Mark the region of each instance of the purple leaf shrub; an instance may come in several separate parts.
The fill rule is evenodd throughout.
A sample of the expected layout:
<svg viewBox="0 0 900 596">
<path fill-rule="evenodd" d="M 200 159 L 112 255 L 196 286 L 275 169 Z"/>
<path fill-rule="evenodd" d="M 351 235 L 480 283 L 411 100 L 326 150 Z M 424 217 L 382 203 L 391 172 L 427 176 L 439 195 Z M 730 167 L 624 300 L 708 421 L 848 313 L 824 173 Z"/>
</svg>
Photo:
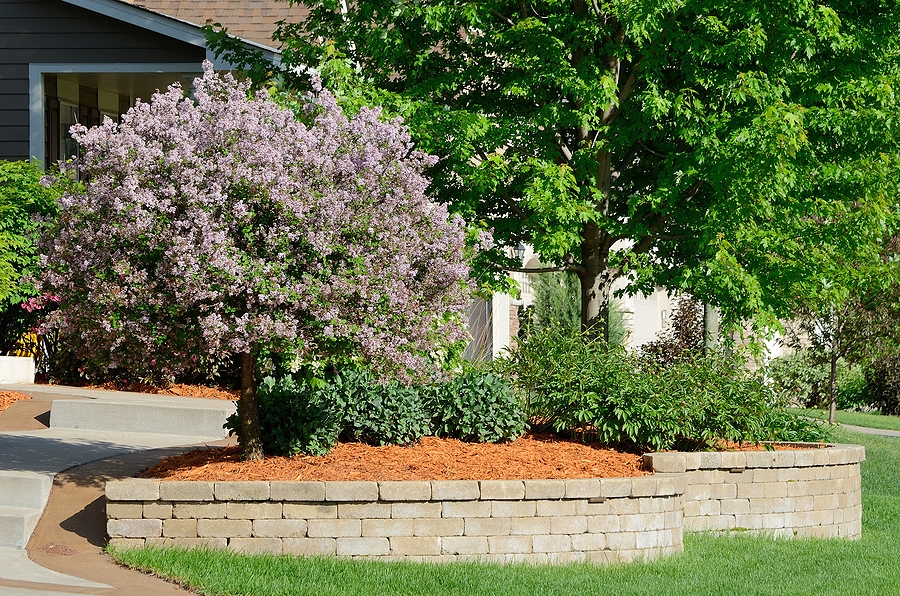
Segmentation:
<svg viewBox="0 0 900 596">
<path fill-rule="evenodd" d="M 99 374 L 122 371 L 159 378 L 193 370 L 203 361 L 265 348 L 296 350 L 301 357 L 359 357 L 401 377 L 426 370 L 425 353 L 466 336 L 462 316 L 470 298 L 469 269 L 464 260 L 464 223 L 425 195 L 428 181 L 422 172 L 436 159 L 416 150 L 400 120 L 383 121 L 378 110 L 364 109 L 348 120 L 327 91 L 318 90 L 300 121 L 262 92 L 250 98 L 247 84 L 216 75 L 207 62 L 190 99 L 177 84 L 130 109 L 119 125 L 106 118 L 100 127 L 72 129 L 82 151 L 81 170 L 87 181 L 84 191 L 62 196 L 58 221 L 42 241 L 45 264 L 41 290 L 61 297 L 51 322 Z"/>
</svg>

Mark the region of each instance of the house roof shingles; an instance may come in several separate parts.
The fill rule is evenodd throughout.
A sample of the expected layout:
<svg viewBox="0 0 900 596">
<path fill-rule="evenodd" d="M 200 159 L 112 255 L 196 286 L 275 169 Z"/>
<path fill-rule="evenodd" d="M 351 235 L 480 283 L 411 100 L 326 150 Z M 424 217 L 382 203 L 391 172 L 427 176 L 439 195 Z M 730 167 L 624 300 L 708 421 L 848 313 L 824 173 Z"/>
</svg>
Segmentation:
<svg viewBox="0 0 900 596">
<path fill-rule="evenodd" d="M 277 48 L 278 44 L 272 40 L 272 35 L 275 31 L 279 21 L 300 22 L 309 14 L 305 7 L 298 5 L 292 5 L 286 0 L 275 1 L 271 0 L 122 0 L 147 10 L 201 26 L 209 22 L 220 23 L 227 28 L 229 33 L 238 37 L 269 47 Z"/>
</svg>

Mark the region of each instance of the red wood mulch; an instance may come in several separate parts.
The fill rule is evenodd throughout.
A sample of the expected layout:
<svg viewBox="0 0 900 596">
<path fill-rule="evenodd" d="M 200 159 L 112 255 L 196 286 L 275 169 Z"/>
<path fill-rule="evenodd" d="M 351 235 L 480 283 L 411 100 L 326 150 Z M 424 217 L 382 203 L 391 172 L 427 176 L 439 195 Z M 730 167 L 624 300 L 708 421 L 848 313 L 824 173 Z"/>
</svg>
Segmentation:
<svg viewBox="0 0 900 596">
<path fill-rule="evenodd" d="M 642 456 L 541 436 L 528 435 L 515 441 L 501 444 L 477 444 L 425 436 L 418 444 L 408 447 L 391 446 L 377 447 L 354 443 L 339 443 L 327 456 L 268 457 L 261 461 L 241 461 L 239 447 L 196 449 L 180 456 L 170 458 L 143 472 L 140 476 L 168 480 L 318 480 L 420 480 L 588 478 L 638 476 L 648 474 L 641 469 Z"/>
</svg>

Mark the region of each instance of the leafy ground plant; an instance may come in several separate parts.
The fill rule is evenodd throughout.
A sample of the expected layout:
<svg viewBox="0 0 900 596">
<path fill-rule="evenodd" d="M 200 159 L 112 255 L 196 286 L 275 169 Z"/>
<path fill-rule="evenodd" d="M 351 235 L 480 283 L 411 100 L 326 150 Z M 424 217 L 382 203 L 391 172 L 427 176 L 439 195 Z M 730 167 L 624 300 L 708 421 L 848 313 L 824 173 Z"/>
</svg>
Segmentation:
<svg viewBox="0 0 900 596">
<path fill-rule="evenodd" d="M 893 594 L 900 583 L 900 567 L 895 562 L 900 543 L 900 487 L 895 480 L 895 471 L 900 465 L 900 441 L 838 430 L 838 441 L 865 445 L 868 458 L 862 463 L 863 533 L 861 540 L 773 540 L 765 537 L 692 534 L 685 537 L 685 553 L 658 562 L 620 565 L 607 568 L 579 565 L 552 567 L 464 563 L 446 564 L 385 563 L 335 559 L 240 555 L 228 552 L 151 548 L 135 550 L 116 549 L 110 552 L 121 563 L 177 581 L 203 594 L 261 596 L 395 595 L 491 596 L 595 594 L 685 596 L 844 596 L 848 594 Z"/>
</svg>

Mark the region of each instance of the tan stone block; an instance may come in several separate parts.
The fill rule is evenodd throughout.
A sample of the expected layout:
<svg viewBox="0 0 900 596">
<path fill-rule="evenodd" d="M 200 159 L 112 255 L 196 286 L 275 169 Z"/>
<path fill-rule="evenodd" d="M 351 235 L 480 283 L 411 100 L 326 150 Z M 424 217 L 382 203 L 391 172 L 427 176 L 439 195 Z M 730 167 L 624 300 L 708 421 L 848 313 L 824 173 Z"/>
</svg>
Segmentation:
<svg viewBox="0 0 900 596">
<path fill-rule="evenodd" d="M 565 499 L 587 499 L 601 496 L 600 479 L 580 478 L 578 479 L 569 479 L 565 480 Z"/>
<path fill-rule="evenodd" d="M 686 452 L 682 454 L 684 456 L 686 469 L 687 471 L 691 471 L 698 470 L 701 465 L 701 456 L 700 452 Z"/>
<path fill-rule="evenodd" d="M 198 537 L 197 530 L 197 519 L 167 519 L 163 520 L 162 533 L 164 537 L 178 538 L 187 537 L 194 538 Z"/>
<path fill-rule="evenodd" d="M 143 504 L 136 502 L 106 502 L 106 513 L 108 519 L 138 519 L 143 517 Z"/>
<path fill-rule="evenodd" d="M 604 478 L 600 480 L 600 496 L 610 498 L 627 497 L 631 495 L 632 491 L 632 478 Z"/>
<path fill-rule="evenodd" d="M 798 481 L 796 482 L 790 482 L 786 483 L 786 493 L 788 497 L 803 497 L 808 495 L 809 487 L 809 481 Z"/>
<path fill-rule="evenodd" d="M 396 519 L 401 518 L 441 518 L 444 506 L 441 502 L 423 502 L 419 503 L 411 502 L 395 502 L 391 504 L 391 517 Z"/>
<path fill-rule="evenodd" d="M 800 469 L 793 467 L 788 468 L 779 468 L 775 471 L 777 474 L 775 481 L 782 482 L 795 482 L 800 480 Z"/>
<path fill-rule="evenodd" d="M 358 519 L 309 519 L 307 527 L 307 536 L 311 538 L 328 538 L 351 537 L 361 537 L 361 521 Z"/>
<path fill-rule="evenodd" d="M 635 532 L 635 547 L 639 550 L 649 550 L 655 548 L 659 548 L 659 532 L 654 530 L 654 531 Z"/>
<path fill-rule="evenodd" d="M 376 519 L 386 519 L 392 517 L 392 507 L 391 503 L 371 502 L 373 503 L 338 503 L 338 518 L 350 518 L 361 519 L 365 518 Z"/>
<path fill-rule="evenodd" d="M 658 484 L 658 479 L 654 476 L 645 476 L 643 477 L 636 477 L 631 479 L 632 483 L 631 497 L 639 497 L 654 496 L 657 494 Z"/>
<path fill-rule="evenodd" d="M 491 517 L 534 517 L 536 512 L 536 501 L 490 501 L 491 505 Z"/>
<path fill-rule="evenodd" d="M 372 501 L 378 501 L 378 483 L 369 481 L 329 481 L 325 483 L 325 497 L 327 501 L 351 502 Z"/>
<path fill-rule="evenodd" d="M 437 501 L 461 501 L 476 500 L 480 498 L 480 489 L 478 481 L 471 480 L 456 480 L 454 481 L 431 481 L 432 495 L 431 499 Z"/>
<path fill-rule="evenodd" d="M 173 509 L 172 503 L 168 502 L 152 501 L 144 502 L 142 514 L 145 519 L 172 519 Z"/>
<path fill-rule="evenodd" d="M 264 481 L 257 480 L 249 481 L 238 481 L 216 482 L 215 492 L 217 501 L 269 501 L 269 483 Z"/>
<path fill-rule="evenodd" d="M 185 519 L 214 519 L 225 518 L 226 510 L 226 503 L 199 502 L 197 503 L 175 503 L 173 506 L 173 517 Z"/>
<path fill-rule="evenodd" d="M 599 515 L 610 515 L 611 509 L 609 504 L 610 500 L 606 500 L 598 503 L 593 503 L 588 500 L 582 499 L 574 500 L 575 504 L 575 514 L 588 516 Z"/>
<path fill-rule="evenodd" d="M 403 555 L 432 556 L 441 554 L 441 538 L 436 536 L 408 537 L 410 536 L 396 536 L 390 538 L 390 553 L 397 555 Z"/>
<path fill-rule="evenodd" d="M 253 521 L 253 536 L 260 538 L 284 538 L 305 537 L 307 529 L 307 521 L 302 519 L 258 519 Z"/>
<path fill-rule="evenodd" d="M 336 552 L 337 556 L 365 556 L 386 555 L 390 554 L 390 543 L 388 538 L 378 537 L 337 537 Z"/>
<path fill-rule="evenodd" d="M 284 538 L 282 541 L 282 554 L 301 555 L 311 556 L 314 555 L 335 555 L 337 539 L 333 538 Z"/>
<path fill-rule="evenodd" d="M 417 536 L 460 536 L 464 534 L 465 523 L 463 518 L 420 518 L 412 520 L 414 525 L 413 535 Z"/>
<path fill-rule="evenodd" d="M 573 550 L 578 551 L 595 551 L 604 550 L 606 547 L 606 538 L 605 534 L 597 533 L 588 533 L 586 534 L 578 534 L 571 536 Z"/>
<path fill-rule="evenodd" d="M 744 452 L 745 464 L 746 468 L 771 468 L 775 467 L 776 451 L 756 451 L 754 452 Z"/>
<path fill-rule="evenodd" d="M 488 480 L 479 482 L 481 493 L 480 498 L 483 500 L 520 500 L 525 498 L 525 491 L 524 482 L 520 480 Z"/>
<path fill-rule="evenodd" d="M 283 517 L 286 519 L 332 519 L 337 518 L 337 504 L 305 503 L 284 503 L 283 508 Z"/>
<path fill-rule="evenodd" d="M 536 501 L 536 515 L 540 517 L 557 516 L 574 516 L 576 513 L 576 508 L 575 501 L 568 500 L 562 501 Z"/>
<path fill-rule="evenodd" d="M 325 500 L 325 486 L 324 482 L 309 481 L 270 481 L 270 500 L 275 501 L 300 502 L 313 502 Z"/>
<path fill-rule="evenodd" d="M 636 514 L 640 512 L 640 499 L 636 498 L 616 498 L 608 501 L 610 513 L 621 514 L 619 515 L 632 514 Z"/>
<path fill-rule="evenodd" d="M 510 521 L 510 533 L 513 535 L 525 535 L 550 534 L 550 517 L 534 517 L 532 518 L 512 518 Z"/>
<path fill-rule="evenodd" d="M 237 552 L 245 554 L 274 554 L 281 555 L 283 551 L 283 544 L 281 538 L 233 538 L 229 540 L 228 549 Z"/>
<path fill-rule="evenodd" d="M 195 538 L 186 537 L 182 538 L 174 538 L 168 539 L 168 545 L 186 549 L 207 548 L 205 549 L 221 550 L 226 548 L 228 543 L 228 539 L 223 537 L 217 537 Z"/>
<path fill-rule="evenodd" d="M 700 454 L 701 458 L 700 469 L 706 470 L 713 469 L 718 469 L 724 467 L 722 463 L 722 452 L 701 452 Z"/>
<path fill-rule="evenodd" d="M 587 555 L 583 552 L 576 552 L 553 552 L 547 553 L 549 558 L 549 563 L 555 565 L 565 565 L 586 563 L 587 559 Z"/>
<path fill-rule="evenodd" d="M 588 532 L 588 518 L 585 516 L 556 516 L 550 518 L 551 527 L 550 534 L 576 534 Z"/>
<path fill-rule="evenodd" d="M 128 479 L 108 481 L 105 486 L 105 493 L 108 501 L 138 501 L 142 502 L 159 500 L 159 489 L 160 481 L 151 479 L 139 479 L 132 478 Z"/>
<path fill-rule="evenodd" d="M 724 515 L 747 514 L 751 513 L 749 499 L 727 499 L 721 501 L 721 513 Z"/>
<path fill-rule="evenodd" d="M 657 481 L 656 496 L 661 497 L 668 497 L 678 495 L 683 495 L 687 487 L 686 480 L 683 474 L 656 474 Z"/>
<path fill-rule="evenodd" d="M 673 453 L 655 453 L 643 455 L 643 462 L 645 469 L 649 469 L 659 473 L 684 473 L 686 470 L 686 464 L 684 454 L 675 452 Z"/>
<path fill-rule="evenodd" d="M 228 501 L 226 509 L 226 518 L 233 519 L 282 519 L 282 503 L 278 502 L 242 502 Z"/>
<path fill-rule="evenodd" d="M 662 497 L 649 497 L 638 499 L 639 507 L 639 513 L 656 513 L 669 509 L 668 501 L 672 498 Z"/>
<path fill-rule="evenodd" d="M 524 480 L 525 492 L 525 500 L 552 499 L 561 499 L 565 497 L 566 488 L 566 484 L 564 480 L 556 479 L 548 479 L 544 480 Z"/>
<path fill-rule="evenodd" d="M 538 535 L 533 536 L 532 545 L 533 551 L 539 553 L 562 552 L 567 552 L 572 550 L 572 540 L 570 536 L 566 535 Z"/>
<path fill-rule="evenodd" d="M 632 550 L 636 548 L 636 540 L 634 532 L 619 532 L 606 534 L 607 548 L 614 550 Z"/>
<path fill-rule="evenodd" d="M 464 531 L 464 535 L 469 536 L 486 536 L 509 535 L 511 532 L 511 522 L 509 518 L 465 518 Z"/>
<path fill-rule="evenodd" d="M 214 500 L 214 482 L 194 481 L 168 481 L 160 483 L 159 490 L 159 494 L 160 500 L 169 501 L 191 501 L 208 502 Z"/>
<path fill-rule="evenodd" d="M 361 522 L 361 533 L 362 537 L 381 537 L 414 536 L 415 520 L 411 519 L 363 519 Z"/>
<path fill-rule="evenodd" d="M 699 515 L 702 516 L 712 516 L 721 514 L 721 505 L 720 501 L 716 500 L 711 500 L 709 501 L 701 501 Z"/>
<path fill-rule="evenodd" d="M 140 538 L 157 537 L 161 536 L 162 528 L 162 520 L 154 519 L 110 519 L 107 523 L 107 532 L 110 537 L 121 538 Z"/>
<path fill-rule="evenodd" d="M 134 549 L 143 548 L 146 543 L 144 538 L 122 538 L 116 537 L 114 538 L 110 538 L 108 543 L 110 547 L 117 549 Z"/>
<path fill-rule="evenodd" d="M 524 553 L 528 553 L 532 552 L 532 536 L 526 535 L 517 535 L 513 536 L 492 536 L 488 537 L 489 552 L 499 554 Z"/>
<path fill-rule="evenodd" d="M 442 553 L 456 555 L 483 554 L 487 554 L 489 550 L 488 538 L 484 536 L 453 536 L 441 538 Z"/>
<path fill-rule="evenodd" d="M 221 537 L 225 538 L 242 537 L 251 537 L 252 533 L 252 521 L 244 519 L 201 519 L 197 521 L 197 536 L 203 538 L 214 538 Z"/>
<path fill-rule="evenodd" d="M 781 483 L 776 482 L 772 483 L 763 483 L 766 498 L 783 498 L 787 497 L 787 483 Z"/>
<path fill-rule="evenodd" d="M 738 487 L 749 486 L 754 486 L 755 483 L 748 484 L 744 483 L 741 484 L 731 483 L 714 485 L 712 490 L 713 498 L 719 500 L 730 499 L 734 499 L 738 497 Z"/>
<path fill-rule="evenodd" d="M 427 481 L 383 481 L 378 483 L 380 500 L 385 501 L 427 501 L 432 499 L 432 493 L 431 482 Z"/>
<path fill-rule="evenodd" d="M 588 517 L 588 532 L 600 534 L 620 532 L 621 527 L 620 520 L 620 516 L 616 515 L 608 515 L 604 516 Z"/>
<path fill-rule="evenodd" d="M 743 483 L 736 486 L 736 498 L 741 499 L 751 499 L 764 498 L 766 490 L 764 483 Z"/>
<path fill-rule="evenodd" d="M 490 517 L 492 508 L 490 501 L 445 501 L 442 505 L 442 514 L 444 518 L 469 517 Z M 440 515 L 431 517 L 442 517 Z"/>
</svg>

